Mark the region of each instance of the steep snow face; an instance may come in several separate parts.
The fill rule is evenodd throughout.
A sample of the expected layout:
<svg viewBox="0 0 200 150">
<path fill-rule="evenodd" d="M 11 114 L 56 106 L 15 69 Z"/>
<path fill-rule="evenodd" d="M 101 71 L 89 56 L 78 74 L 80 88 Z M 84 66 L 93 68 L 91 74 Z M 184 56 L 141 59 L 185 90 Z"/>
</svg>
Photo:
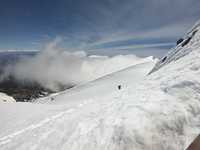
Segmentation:
<svg viewBox="0 0 200 150">
<path fill-rule="evenodd" d="M 3 103 L 1 102 L 6 103 L 11 103 L 16 102 L 15 99 L 3 93 L 0 93 L 0 103 Z"/>
<path fill-rule="evenodd" d="M 177 46 L 167 53 L 155 66 L 150 73 L 154 72 L 160 68 L 166 65 L 183 57 L 188 54 L 194 50 L 198 49 L 200 45 L 200 20 L 199 22 L 195 24 L 193 28 L 182 38 L 177 41 Z"/>
</svg>

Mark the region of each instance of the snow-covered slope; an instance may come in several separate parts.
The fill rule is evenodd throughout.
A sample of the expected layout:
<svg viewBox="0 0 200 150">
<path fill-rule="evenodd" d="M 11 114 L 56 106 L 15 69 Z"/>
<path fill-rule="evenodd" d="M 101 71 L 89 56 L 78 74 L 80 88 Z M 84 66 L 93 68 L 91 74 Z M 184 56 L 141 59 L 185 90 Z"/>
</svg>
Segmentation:
<svg viewBox="0 0 200 150">
<path fill-rule="evenodd" d="M 15 99 L 3 93 L 0 93 L 0 103 L 3 103 L 1 102 L 5 103 L 9 103 L 16 102 Z"/>
<path fill-rule="evenodd" d="M 42 142 L 41 138 L 47 142 L 51 142 L 53 146 L 50 149 L 60 149 L 59 147 L 64 144 L 62 140 L 58 138 L 59 139 L 52 139 L 48 140 L 48 134 L 54 130 L 60 130 L 63 126 L 67 132 L 73 132 L 75 131 L 73 127 L 77 127 L 77 126 L 84 116 L 81 116 L 87 114 L 94 109 L 91 105 L 96 104 L 101 105 L 101 101 L 114 98 L 123 97 L 123 92 L 130 86 L 139 84 L 139 83 L 151 69 L 154 65 L 156 61 L 151 58 L 153 57 L 148 57 L 139 64 L 106 76 L 99 79 L 63 92 L 53 95 L 47 98 L 37 100 L 36 103 L 45 103 L 45 105 L 37 104 L 19 103 L 12 105 L 0 105 L 0 112 L 2 118 L 0 124 L 1 129 L 0 130 L 0 148 L 5 149 L 26 149 L 33 146 L 33 148 L 40 149 L 48 149 L 48 144 L 42 143 L 47 146 L 42 146 L 33 139 L 39 138 L 39 141 Z M 57 128 L 51 127 L 49 129 L 49 125 L 52 125 L 59 120 L 62 122 Z M 40 130 L 40 129 L 45 130 L 47 129 L 49 133 L 41 131 L 42 135 L 33 132 Z M 118 90 L 119 83 L 122 87 L 122 90 Z M 69 136 L 65 133 L 62 138 Z M 46 105 L 47 104 L 56 104 L 58 105 Z M 21 141 L 19 145 L 18 144 L 18 140 Z M 28 133 L 30 135 L 23 135 Z M 58 141 L 59 145 L 56 144 Z M 7 114 L 6 116 L 2 114 Z M 67 121 L 67 123 L 63 122 Z M 13 141 L 17 140 L 16 142 Z M 30 141 L 27 143 L 25 142 Z M 31 142 L 32 144 L 28 143 Z"/>
<path fill-rule="evenodd" d="M 122 70 L 109 74 L 98 79 L 87 83 L 82 85 L 80 85 L 66 91 L 54 94 L 46 98 L 37 99 L 35 102 L 37 103 L 60 104 L 66 104 L 73 103 L 77 103 L 77 101 L 82 101 L 90 99 L 96 99 L 96 98 L 100 99 L 104 97 L 107 97 L 111 95 L 115 92 L 118 92 L 118 86 L 121 86 L 121 90 L 125 90 L 129 87 L 131 88 L 144 78 L 153 67 L 155 64 L 157 60 L 152 57 L 148 57 L 137 63 L 139 64 L 137 64 Z"/>
<path fill-rule="evenodd" d="M 0 124 L 0 149 L 10 150 L 15 149 L 25 150 L 29 149 L 34 150 L 52 150 L 56 149 L 61 150 L 130 150 L 134 149 L 139 150 L 173 150 L 186 149 L 188 146 L 200 132 L 200 63 L 200 36 L 199 25 L 197 25 L 194 30 L 198 30 L 195 33 L 189 32 L 181 45 L 179 44 L 174 50 L 169 53 L 165 59 L 160 61 L 149 75 L 145 76 L 152 67 L 152 62 L 139 65 L 132 67 L 89 83 L 40 101 L 58 105 L 38 104 L 33 104 L 11 105 L 15 109 L 10 110 L 8 104 L 6 109 L 2 110 L 3 105 L 0 105 L 0 117 L 5 119 Z M 26 114 L 30 113 L 30 115 L 26 115 L 21 119 L 18 110 L 22 111 Z M 122 89 L 118 91 L 117 86 L 122 84 Z M 7 116 L 3 115 L 4 111 L 10 114 Z M 183 43 L 187 40 L 187 44 Z"/>
</svg>

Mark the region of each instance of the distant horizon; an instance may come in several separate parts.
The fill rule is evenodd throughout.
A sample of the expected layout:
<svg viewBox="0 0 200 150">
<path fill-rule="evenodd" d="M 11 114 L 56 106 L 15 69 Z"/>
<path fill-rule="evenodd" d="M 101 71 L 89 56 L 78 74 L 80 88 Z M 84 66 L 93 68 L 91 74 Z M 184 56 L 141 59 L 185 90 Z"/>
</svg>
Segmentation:
<svg viewBox="0 0 200 150">
<path fill-rule="evenodd" d="M 124 55 L 133 54 L 140 57 L 144 57 L 153 56 L 159 58 L 160 58 L 168 51 L 175 46 L 175 43 L 158 43 L 154 44 L 138 45 L 130 46 L 126 46 L 114 47 L 98 49 L 82 50 L 76 50 L 79 51 L 83 51 L 87 53 L 89 55 L 98 55 L 102 56 L 104 55 L 109 56 Z M 0 54 L 3 53 L 18 53 L 22 52 L 29 53 L 38 53 L 44 50 L 45 49 L 8 49 L 6 50 L 0 49 Z M 146 47 L 149 49 L 153 49 L 150 51 L 154 51 L 152 54 L 145 51 L 142 51 L 144 47 L 145 49 Z M 69 52 L 74 52 L 76 51 L 71 51 L 64 48 L 62 49 Z M 156 49 L 156 47 L 157 47 L 161 49 Z M 110 53 L 108 52 L 104 52 L 106 51 L 110 51 Z M 162 46 L 163 48 L 162 50 L 161 48 Z M 141 50 L 141 51 L 138 50 L 142 49 Z M 131 50 L 133 51 L 130 51 Z"/>
</svg>

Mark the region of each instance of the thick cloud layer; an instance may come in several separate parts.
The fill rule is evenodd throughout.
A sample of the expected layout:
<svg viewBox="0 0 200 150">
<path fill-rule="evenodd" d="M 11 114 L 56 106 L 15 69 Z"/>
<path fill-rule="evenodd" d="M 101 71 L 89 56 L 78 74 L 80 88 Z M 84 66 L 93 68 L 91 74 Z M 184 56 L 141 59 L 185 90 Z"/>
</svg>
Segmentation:
<svg viewBox="0 0 200 150">
<path fill-rule="evenodd" d="M 71 87 L 78 84 L 82 84 L 89 81 L 94 80 L 105 75 L 125 68 L 135 64 L 143 62 L 145 58 L 140 58 L 133 55 L 120 55 L 111 57 L 103 56 L 88 56 L 84 51 L 74 52 L 69 52 L 65 50 L 56 47 L 58 40 L 56 40 L 46 46 L 45 50 L 42 51 L 37 55 L 31 58 L 24 58 L 20 60 L 14 65 L 10 65 L 6 67 L 3 74 L 0 78 L 2 80 L 10 76 L 11 75 L 20 82 L 26 82 L 24 81 L 34 82 L 38 83 L 47 88 L 53 90 L 59 90 L 61 86 Z"/>
</svg>

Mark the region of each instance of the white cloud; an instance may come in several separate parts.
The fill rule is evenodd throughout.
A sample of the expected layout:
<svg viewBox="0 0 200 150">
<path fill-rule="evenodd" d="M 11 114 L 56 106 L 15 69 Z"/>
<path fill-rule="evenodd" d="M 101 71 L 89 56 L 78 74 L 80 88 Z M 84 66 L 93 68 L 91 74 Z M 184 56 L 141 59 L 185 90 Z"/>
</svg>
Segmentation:
<svg viewBox="0 0 200 150">
<path fill-rule="evenodd" d="M 187 23 L 180 23 L 164 26 L 154 29 L 143 31 L 129 33 L 123 32 L 118 32 L 108 35 L 105 36 L 101 38 L 97 41 L 95 43 L 91 44 L 91 46 L 95 46 L 112 42 L 119 42 L 128 40 L 141 39 L 164 38 L 168 38 L 172 39 L 173 38 L 177 38 L 183 36 L 183 32 L 184 33 L 189 29 L 191 28 L 191 23 L 189 22 Z"/>
<path fill-rule="evenodd" d="M 102 56 L 89 56 L 83 51 L 73 52 L 69 52 L 62 49 L 56 47 L 57 43 L 62 40 L 59 38 L 55 38 L 57 39 L 47 45 L 46 44 L 46 49 L 42 51 L 37 55 L 31 58 L 26 58 L 22 59 L 14 65 L 8 66 L 6 68 L 3 75 L 0 77 L 2 80 L 10 75 L 14 76 L 17 80 L 22 82 L 27 81 L 35 82 L 39 83 L 45 87 L 54 90 L 59 90 L 61 84 L 62 85 L 67 86 L 71 86 L 87 82 L 98 78 L 105 75 L 119 70 L 138 63 L 144 59 L 134 56 L 136 55 L 129 55 L 123 56 L 121 55 L 112 57 Z"/>
</svg>

